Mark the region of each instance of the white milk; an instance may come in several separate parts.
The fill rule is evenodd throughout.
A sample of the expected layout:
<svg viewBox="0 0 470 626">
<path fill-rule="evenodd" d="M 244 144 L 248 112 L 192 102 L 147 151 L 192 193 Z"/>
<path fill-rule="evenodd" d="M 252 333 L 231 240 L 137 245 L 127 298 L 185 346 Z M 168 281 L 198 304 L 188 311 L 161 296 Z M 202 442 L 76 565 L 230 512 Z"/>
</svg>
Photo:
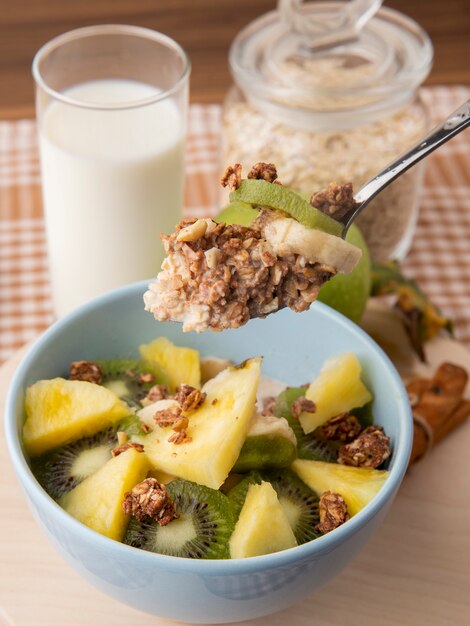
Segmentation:
<svg viewBox="0 0 470 626">
<path fill-rule="evenodd" d="M 100 110 L 75 107 L 59 102 L 50 103 L 44 114 L 40 130 L 40 146 L 43 188 L 54 311 L 60 316 L 97 294 L 127 283 L 155 276 L 164 255 L 159 233 L 172 232 L 181 215 L 183 200 L 183 149 L 184 123 L 176 104 L 169 99 L 148 106 L 124 110 Z M 121 80 L 103 80 L 81 84 L 68 90 L 66 96 L 88 103 L 122 103 L 135 101 L 158 93 L 154 87 L 140 83 Z"/>
</svg>

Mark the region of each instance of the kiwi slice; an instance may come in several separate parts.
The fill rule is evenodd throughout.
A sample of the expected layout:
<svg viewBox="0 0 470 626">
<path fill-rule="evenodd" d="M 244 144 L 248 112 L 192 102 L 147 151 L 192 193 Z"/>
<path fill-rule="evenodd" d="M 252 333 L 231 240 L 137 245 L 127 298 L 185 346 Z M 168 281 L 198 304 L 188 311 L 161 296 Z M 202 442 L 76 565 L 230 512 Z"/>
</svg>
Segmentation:
<svg viewBox="0 0 470 626">
<path fill-rule="evenodd" d="M 160 382 L 152 369 L 137 360 L 129 359 L 110 359 L 97 361 L 98 364 L 101 368 L 103 376 L 102 385 L 114 392 L 131 407 L 141 408 L 141 402 L 145 397 L 152 386 Z"/>
<path fill-rule="evenodd" d="M 244 226 L 248 226 L 255 221 L 259 214 L 259 210 L 255 209 L 252 205 L 245 202 L 235 201 L 225 207 L 214 219 L 217 223 L 234 224 Z"/>
<path fill-rule="evenodd" d="M 351 409 L 350 413 L 356 417 L 360 423 L 363 429 L 373 424 L 374 420 L 372 410 L 372 402 L 370 402 L 358 408 Z"/>
<path fill-rule="evenodd" d="M 328 440 L 321 436 L 319 428 L 307 435 L 305 435 L 300 424 L 299 420 L 293 417 L 291 410 L 292 403 L 300 397 L 305 395 L 306 389 L 291 387 L 285 390 L 277 397 L 274 409 L 274 414 L 279 417 L 284 417 L 288 422 L 294 432 L 297 439 L 297 454 L 300 459 L 317 460 L 331 462 L 336 462 L 339 448 L 342 444 L 340 442 Z"/>
<path fill-rule="evenodd" d="M 343 444 L 343 442 L 326 439 L 319 434 L 319 429 L 317 429 L 308 435 L 304 435 L 298 445 L 298 457 L 302 459 L 315 460 L 329 462 L 337 462 L 337 458 L 339 449 Z"/>
<path fill-rule="evenodd" d="M 299 420 L 293 417 L 291 409 L 293 402 L 300 397 L 305 395 L 306 388 L 288 387 L 277 396 L 273 411 L 275 416 L 285 418 L 292 429 L 298 442 L 305 436 L 301 426 Z"/>
<path fill-rule="evenodd" d="M 316 526 L 319 522 L 319 499 L 316 493 L 309 488 L 293 471 L 284 469 L 262 473 L 262 479 L 270 482 L 277 493 L 279 500 L 285 511 L 295 536 L 299 545 L 308 542 L 318 537 L 322 534 L 316 530 Z"/>
<path fill-rule="evenodd" d="M 304 543 L 318 537 L 321 533 L 315 530 L 315 526 L 319 523 L 319 500 L 317 495 L 290 470 L 283 469 L 264 472 L 253 471 L 249 473 L 229 492 L 228 496 L 237 519 L 243 506 L 250 485 L 259 484 L 264 481 L 270 482 L 277 493 L 279 500 L 285 511 L 297 540 L 298 544 Z"/>
<path fill-rule="evenodd" d="M 281 436 L 276 436 L 259 435 L 255 436 L 248 436 L 245 441 L 240 452 L 239 456 L 232 469 L 235 472 L 245 473 L 251 470 L 261 470 L 265 469 L 286 467 L 290 466 L 297 456 L 296 447 L 291 440 Z"/>
<path fill-rule="evenodd" d="M 238 189 L 230 193 L 230 202 L 239 201 L 250 204 L 267 207 L 285 212 L 300 223 L 309 228 L 317 229 L 336 236 L 341 236 L 343 225 L 315 208 L 295 191 L 281 185 L 274 184 L 264 180 L 252 179 L 242 181 Z"/>
<path fill-rule="evenodd" d="M 120 421 L 116 425 L 107 428 L 91 436 L 81 438 L 65 445 L 54 449 L 47 453 L 32 460 L 31 469 L 37 480 L 48 494 L 54 499 L 58 499 L 78 485 L 86 478 L 102 467 L 111 457 L 111 453 L 117 444 L 117 431 L 125 431 L 128 435 L 139 434 L 144 434 L 139 425 L 141 421 L 135 416 L 129 416 Z"/>
<path fill-rule="evenodd" d="M 260 472 L 256 471 L 252 471 L 245 475 L 245 477 L 241 480 L 228 492 L 228 496 L 235 518 L 238 519 L 241 510 L 245 501 L 249 487 L 253 484 L 260 484 L 263 482 L 263 478 Z"/>
<path fill-rule="evenodd" d="M 188 481 L 178 479 L 168 483 L 167 489 L 176 506 L 179 518 L 162 527 L 150 517 L 142 521 L 132 518 L 129 524 L 124 540 L 126 544 L 149 551 L 172 556 L 203 559 L 222 559 L 229 558 L 229 540 L 234 528 L 234 516 L 228 498 L 219 491 Z"/>
<path fill-rule="evenodd" d="M 244 478 L 243 474 L 234 473 L 230 473 L 227 477 L 224 482 L 219 489 L 224 495 L 228 495 L 229 492 Z"/>
</svg>

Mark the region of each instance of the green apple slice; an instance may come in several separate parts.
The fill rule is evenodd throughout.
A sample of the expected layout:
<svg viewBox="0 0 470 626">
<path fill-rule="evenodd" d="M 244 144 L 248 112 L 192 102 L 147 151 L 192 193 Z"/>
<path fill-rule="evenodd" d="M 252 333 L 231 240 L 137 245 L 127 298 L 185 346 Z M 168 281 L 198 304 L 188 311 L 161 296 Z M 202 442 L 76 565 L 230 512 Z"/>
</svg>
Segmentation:
<svg viewBox="0 0 470 626">
<path fill-rule="evenodd" d="M 244 226 L 250 226 L 255 221 L 259 214 L 259 210 L 252 207 L 252 205 L 241 201 L 234 201 L 227 205 L 214 219 L 217 223 L 223 223 L 231 225 L 234 224 Z"/>
</svg>

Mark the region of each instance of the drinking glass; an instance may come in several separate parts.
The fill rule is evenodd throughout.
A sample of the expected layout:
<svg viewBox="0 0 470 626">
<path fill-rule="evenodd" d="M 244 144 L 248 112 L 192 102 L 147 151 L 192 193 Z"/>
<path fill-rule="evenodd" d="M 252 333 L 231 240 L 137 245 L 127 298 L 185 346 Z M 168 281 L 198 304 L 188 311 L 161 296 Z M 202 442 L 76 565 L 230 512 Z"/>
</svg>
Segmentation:
<svg viewBox="0 0 470 626">
<path fill-rule="evenodd" d="M 187 120 L 190 62 L 182 47 L 166 35 L 145 28 L 121 25 L 99 25 L 75 30 L 57 37 L 42 47 L 34 58 L 33 73 L 36 84 L 36 104 L 45 218 L 53 307 L 58 317 L 96 295 L 119 286 L 155 275 L 164 256 L 159 233 L 171 232 L 180 218 L 183 204 L 184 148 Z"/>
</svg>

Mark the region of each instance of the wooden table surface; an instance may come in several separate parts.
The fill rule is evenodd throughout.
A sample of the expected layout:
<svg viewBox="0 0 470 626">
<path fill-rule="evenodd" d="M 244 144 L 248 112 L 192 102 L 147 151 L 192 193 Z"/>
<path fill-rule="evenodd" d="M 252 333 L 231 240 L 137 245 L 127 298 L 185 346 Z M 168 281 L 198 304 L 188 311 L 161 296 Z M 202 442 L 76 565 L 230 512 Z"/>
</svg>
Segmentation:
<svg viewBox="0 0 470 626">
<path fill-rule="evenodd" d="M 0 119 L 26 117 L 34 117 L 34 88 L 30 70 L 32 58 L 39 47 L 53 37 L 72 29 L 87 25 L 102 23 L 124 23 L 140 25 L 162 31 L 180 42 L 190 55 L 193 66 L 191 86 L 192 102 L 221 102 L 231 81 L 228 69 L 227 55 L 230 44 L 237 32 L 256 17 L 276 7 L 276 0 L 176 0 L 83 0 L 76 2 L 57 0 L 0 0 Z M 429 32 L 435 47 L 435 63 L 427 84 L 470 84 L 470 0 L 388 0 L 385 5 L 405 13 L 420 23 Z"/>
</svg>

